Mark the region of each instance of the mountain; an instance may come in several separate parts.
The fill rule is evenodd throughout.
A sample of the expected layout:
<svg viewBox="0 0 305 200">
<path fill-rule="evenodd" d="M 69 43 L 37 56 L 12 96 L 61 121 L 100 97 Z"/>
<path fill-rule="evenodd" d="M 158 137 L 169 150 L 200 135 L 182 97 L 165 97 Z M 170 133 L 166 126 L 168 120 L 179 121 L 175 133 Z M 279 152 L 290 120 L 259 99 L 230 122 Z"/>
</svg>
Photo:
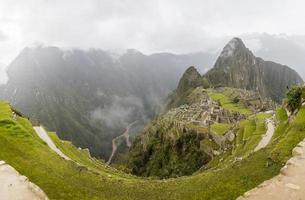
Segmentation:
<svg viewBox="0 0 305 200">
<path fill-rule="evenodd" d="M 191 66 L 185 72 L 181 78 L 178 84 L 177 89 L 168 97 L 169 101 L 167 106 L 168 108 L 175 107 L 177 106 L 185 103 L 185 99 L 191 90 L 197 87 L 202 85 L 202 78 L 200 74 L 195 67 Z"/>
<path fill-rule="evenodd" d="M 288 35 L 283 34 L 277 35 L 272 35 L 265 33 L 261 34 L 256 34 L 244 35 L 241 37 L 245 38 L 245 42 L 250 41 L 250 43 L 254 44 L 255 49 L 251 49 L 254 51 L 255 55 L 263 58 L 267 60 L 271 60 L 291 67 L 295 70 L 301 75 L 304 80 L 305 76 L 305 71 L 304 67 L 305 59 L 303 55 L 305 54 L 305 48 L 304 44 L 305 38 L 304 36 Z"/>
<path fill-rule="evenodd" d="M 269 61 L 265 61 L 262 59 L 254 56 L 252 52 L 245 46 L 241 39 L 237 38 L 233 38 L 224 48 L 217 60 L 213 68 L 211 69 L 204 75 L 213 86 L 224 86 L 240 88 L 251 90 L 258 90 L 263 97 L 268 97 L 279 103 L 287 91 L 287 87 L 304 83 L 302 79 L 297 72 L 286 66 Z"/>
<path fill-rule="evenodd" d="M 247 119 L 251 119 L 251 123 L 256 119 L 259 126 L 264 125 L 264 119 L 271 117 L 263 111 L 275 109 L 275 105 L 270 101 L 260 98 L 257 92 L 233 88 L 229 88 L 205 89 L 201 87 L 190 87 L 188 94 L 184 93 L 182 105 L 170 109 L 165 113 L 154 120 L 144 129 L 142 134 L 136 138 L 129 152 L 129 166 L 134 174 L 142 176 L 157 176 L 163 178 L 190 175 L 200 169 L 208 168 L 214 157 L 224 154 L 230 149 L 234 148 L 235 143 L 236 132 L 239 128 L 238 124 Z M 195 73 L 193 66 L 186 71 L 182 79 L 189 76 L 191 72 Z M 261 113 L 257 116 L 254 116 L 255 113 Z"/>
<path fill-rule="evenodd" d="M 286 94 L 288 88 L 303 83 L 301 77 L 293 70 L 285 66 L 255 57 L 239 38 L 233 38 L 224 48 L 212 69 L 202 76 L 194 67 L 189 67 L 182 76 L 175 91 L 170 95 L 166 111 L 148 125 L 143 131 L 142 135 L 137 137 L 130 149 L 128 164 L 134 174 L 144 176 L 157 176 L 163 178 L 189 175 L 200 169 L 208 168 L 214 157 L 218 155 L 226 154 L 227 149 L 237 148 L 235 143 L 236 132 L 244 120 L 255 121 L 255 127 L 263 126 L 268 115 L 263 113 L 276 107 L 274 101 L 281 102 Z M 253 134 L 260 130 L 253 129 Z"/>
<path fill-rule="evenodd" d="M 31 120 L 7 102 L 0 101 L 0 178 L 9 177 L 7 181 L 1 182 L 3 190 L 0 194 L 0 198 L 8 192 L 18 197 L 23 196 L 22 191 L 14 190 L 18 185 L 31 184 L 31 190 L 43 192 L 50 199 L 105 199 L 109 200 L 126 199 L 173 200 L 206 199 L 232 200 L 242 195 L 248 196 L 251 188 L 266 186 L 266 181 L 280 174 L 280 178 L 284 178 L 286 191 L 291 194 L 303 186 L 292 184 L 294 180 L 302 180 L 303 174 L 290 173 L 303 171 L 301 164 L 296 172 L 295 167 L 302 160 L 305 135 L 305 86 L 291 87 L 282 105 L 275 105 L 273 101 L 260 95 L 260 91 L 226 87 L 210 87 L 206 77 L 202 77 L 194 67 L 190 67 L 183 76 L 175 93 L 177 98 L 183 97 L 183 105 L 176 105 L 156 117 L 135 140 L 130 149 L 128 166 L 138 177 L 106 165 L 104 161 L 91 157 L 89 149 L 78 148 L 69 141 L 59 139 L 56 133 L 52 132 L 32 116 Z M 125 80 L 123 75 L 118 78 L 118 74 L 122 73 L 120 67 L 115 67 L 107 75 L 95 69 L 109 64 L 85 65 L 89 59 L 93 64 L 98 61 L 88 56 L 88 52 L 78 51 L 76 56 L 66 61 L 68 55 L 63 56 L 63 51 L 54 47 L 50 58 L 50 49 L 43 48 L 38 51 L 34 50 L 35 55 L 23 55 L 12 63 L 10 74 L 21 79 L 11 79 L 2 92 L 18 104 L 22 100 L 34 101 L 29 110 L 37 107 L 42 111 L 41 116 L 49 117 L 58 111 L 58 117 L 66 113 L 65 118 L 53 118 L 54 122 L 64 125 L 71 119 L 80 124 L 87 121 L 92 122 L 92 115 L 87 116 L 80 112 L 88 109 L 87 105 L 91 105 L 94 110 L 97 104 L 93 99 L 124 103 L 122 107 L 130 107 L 136 103 L 136 98 L 126 98 L 121 101 L 117 96 L 108 96 L 107 87 L 113 87 L 115 92 L 127 92 L 135 96 L 128 84 L 135 80 L 139 81 L 135 75 L 130 82 Z M 98 84 L 102 75 L 114 81 L 105 88 Z M 122 110 L 117 106 L 110 106 L 113 110 L 102 110 L 108 105 L 100 108 L 103 113 L 108 113 L 107 118 L 115 110 Z M 145 59 L 142 53 L 131 51 L 131 55 L 140 59 L 131 66 Z M 7 169 L 15 169 L 18 176 L 13 178 Z M 104 89 L 97 92 L 94 88 L 95 84 Z M 93 115 L 100 120 L 103 116 L 97 112 Z M 139 117 L 136 107 L 131 113 Z M 125 76 L 131 76 L 128 70 L 123 70 Z M 145 76 L 145 84 L 153 74 Z M 70 76 L 77 78 L 69 84 Z M 71 61 L 78 59 L 79 66 Z M 22 76 L 34 78 L 27 80 Z M 110 76 L 113 71 L 119 73 Z M 87 71 L 80 70 L 85 66 Z M 13 82 L 18 88 L 12 87 Z M 95 79 L 88 79 L 89 75 Z M 29 96 L 25 91 L 30 92 Z"/>
<path fill-rule="evenodd" d="M 168 93 L 175 87 L 180 76 L 188 65 L 200 65 L 203 69 L 211 63 L 203 53 L 180 55 L 165 53 L 154 54 L 147 56 L 136 50 L 129 50 L 120 56 L 98 49 L 92 49 L 87 51 L 79 50 L 65 50 L 55 47 L 41 47 L 25 48 L 8 67 L 8 83 L 1 88 L 0 97 L 10 101 L 15 107 L 34 121 L 38 121 L 44 124 L 48 129 L 56 131 L 60 138 L 69 140 L 79 147 L 90 149 L 93 155 L 107 159 L 111 151 L 111 140 L 124 132 L 126 126 L 137 119 L 137 127 L 134 127 L 133 133 L 137 132 L 144 124 L 158 112 Z"/>
</svg>

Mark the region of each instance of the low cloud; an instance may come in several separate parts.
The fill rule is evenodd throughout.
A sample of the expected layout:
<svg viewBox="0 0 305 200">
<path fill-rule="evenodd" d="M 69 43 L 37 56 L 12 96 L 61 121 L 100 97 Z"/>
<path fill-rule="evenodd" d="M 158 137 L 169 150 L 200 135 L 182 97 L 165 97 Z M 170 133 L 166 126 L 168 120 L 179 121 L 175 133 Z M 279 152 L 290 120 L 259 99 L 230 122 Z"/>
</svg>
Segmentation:
<svg viewBox="0 0 305 200">
<path fill-rule="evenodd" d="M 0 29 L 0 41 L 4 41 L 8 40 L 8 38 L 6 34 L 2 31 Z"/>
<path fill-rule="evenodd" d="M 145 120 L 146 118 L 145 114 L 143 112 L 144 109 L 143 102 L 141 99 L 134 96 L 124 96 L 126 97 L 113 96 L 110 104 L 105 104 L 104 107 L 99 107 L 93 111 L 91 113 L 91 117 L 95 123 L 96 122 L 101 123 L 101 124 L 106 126 L 109 128 L 113 128 L 124 127 L 135 120 Z"/>
</svg>

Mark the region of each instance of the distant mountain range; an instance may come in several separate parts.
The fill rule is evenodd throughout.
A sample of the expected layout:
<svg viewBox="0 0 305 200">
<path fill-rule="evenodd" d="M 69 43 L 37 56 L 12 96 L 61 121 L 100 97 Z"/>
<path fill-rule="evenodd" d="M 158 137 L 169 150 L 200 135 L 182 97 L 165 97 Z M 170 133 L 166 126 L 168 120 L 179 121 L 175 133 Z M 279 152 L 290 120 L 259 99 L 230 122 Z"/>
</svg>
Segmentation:
<svg viewBox="0 0 305 200">
<path fill-rule="evenodd" d="M 174 89 L 180 76 L 187 67 L 191 65 L 201 66 L 203 72 L 213 63 L 213 56 L 202 53 L 179 55 L 160 53 L 147 56 L 136 50 L 129 50 L 122 55 L 114 57 L 111 53 L 102 50 L 94 49 L 86 51 L 80 50 L 65 50 L 55 47 L 37 47 L 33 48 L 25 48 L 8 67 L 8 83 L 1 88 L 0 97 L 9 101 L 18 109 L 33 120 L 39 121 L 50 130 L 57 132 L 60 138 L 72 141 L 75 145 L 85 148 L 89 148 L 92 154 L 107 159 L 111 151 L 111 140 L 122 133 L 127 125 L 131 122 L 138 120 L 138 130 L 158 112 L 169 92 Z"/>
<path fill-rule="evenodd" d="M 175 89 L 179 79 L 188 66 L 197 66 L 201 73 L 208 71 L 216 58 L 214 54 L 198 53 L 179 55 L 167 53 L 160 53 L 147 56 L 136 50 L 128 50 L 123 55 L 117 56 L 105 51 L 97 49 L 87 50 L 65 50 L 55 47 L 37 47 L 33 48 L 25 48 L 8 67 L 8 83 L 2 87 L 0 93 L 1 98 L 10 101 L 15 107 L 35 121 L 39 121 L 50 130 L 57 132 L 60 138 L 70 140 L 76 145 L 85 148 L 89 148 L 93 155 L 107 159 L 111 151 L 111 140 L 124 132 L 126 126 L 133 121 L 138 120 L 137 126 L 130 132 L 137 132 L 160 111 L 168 94 Z M 212 69 L 195 86 L 208 82 L 208 84 L 258 90 L 262 96 L 269 97 L 279 102 L 286 92 L 286 87 L 303 81 L 295 71 L 285 66 L 271 62 L 266 62 L 254 56 L 251 51 L 247 49 L 241 40 L 233 39 L 223 50 Z M 170 98 L 173 100 L 182 102 L 182 98 Z M 178 90 L 184 90 L 184 86 Z"/>
<path fill-rule="evenodd" d="M 80 50 L 66 51 L 53 47 L 26 48 L 11 64 L 8 71 L 9 79 L 8 83 L 0 88 L 0 96 L 12 102 L 15 106 L 0 100 L 0 174 L 2 182 L 0 199 L 24 197 L 30 199 L 36 198 L 65 199 L 144 199 L 154 200 L 217 199 L 222 200 L 235 199 L 241 196 L 250 198 L 259 193 L 263 200 L 270 185 L 275 190 L 267 195 L 278 196 L 277 190 L 287 196 L 296 195 L 302 196 L 302 192 L 295 192 L 304 185 L 302 179 L 305 136 L 305 86 L 292 86 L 304 83 L 297 72 L 286 66 L 256 57 L 239 38 L 233 38 L 222 50 L 213 68 L 202 74 L 206 69 L 197 70 L 193 65 L 202 65 L 208 61 L 205 54 L 179 55 L 167 54 L 156 54 L 148 56 L 132 49 L 118 57 L 101 50 L 84 51 Z M 114 141 L 114 149 L 123 150 L 130 146 L 128 154 L 121 152 L 113 166 L 91 156 L 89 150 L 76 147 L 69 141 L 64 141 L 58 138 L 54 130 L 64 139 L 72 140 L 77 146 L 88 147 L 95 156 L 108 158 L 111 147 L 111 139 L 118 135 L 123 134 Z M 144 126 L 149 120 L 150 122 L 130 145 L 129 134 Z M 163 99 L 168 99 L 167 108 L 159 112 L 164 104 Z M 168 91 L 177 88 L 168 96 Z M 280 104 L 282 96 L 285 100 Z"/>
</svg>

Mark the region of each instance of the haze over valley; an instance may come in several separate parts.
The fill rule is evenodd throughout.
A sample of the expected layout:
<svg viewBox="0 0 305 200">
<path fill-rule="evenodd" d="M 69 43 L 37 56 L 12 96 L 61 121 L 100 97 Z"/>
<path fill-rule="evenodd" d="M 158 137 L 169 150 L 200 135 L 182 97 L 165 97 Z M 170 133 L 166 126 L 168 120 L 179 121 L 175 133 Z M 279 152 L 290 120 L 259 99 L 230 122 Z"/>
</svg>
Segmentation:
<svg viewBox="0 0 305 200">
<path fill-rule="evenodd" d="M 305 5 L 302 1 L 212 1 L 208 0 L 200 1 L 128 1 L 114 0 L 64 1 L 30 0 L 26 2 L 4 0 L 0 5 L 0 200 L 65 199 L 73 200 L 94 199 L 109 200 L 134 199 L 165 200 L 264 199 L 268 200 L 289 199 L 304 200 L 305 176 L 303 162 L 305 154 L 305 29 L 297 21 L 305 17 L 302 9 Z"/>
</svg>

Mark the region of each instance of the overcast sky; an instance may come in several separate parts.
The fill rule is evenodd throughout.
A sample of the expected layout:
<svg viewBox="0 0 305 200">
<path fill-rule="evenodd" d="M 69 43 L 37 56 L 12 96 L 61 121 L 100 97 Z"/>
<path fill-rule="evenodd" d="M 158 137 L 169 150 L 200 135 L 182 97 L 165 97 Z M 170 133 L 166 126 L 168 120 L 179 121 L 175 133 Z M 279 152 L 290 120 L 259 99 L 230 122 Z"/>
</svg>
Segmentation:
<svg viewBox="0 0 305 200">
<path fill-rule="evenodd" d="M 298 0 L 190 0 L 0 0 L 0 65 L 5 66 L 26 46 L 38 44 L 52 45 L 67 47 L 113 49 L 111 50 L 133 48 L 138 49 L 146 53 L 165 51 L 177 53 L 183 53 L 195 51 L 212 51 L 222 46 L 229 37 L 253 33 L 261 33 L 295 35 L 305 35 L 305 27 L 303 23 L 305 16 L 305 1 Z"/>
</svg>

